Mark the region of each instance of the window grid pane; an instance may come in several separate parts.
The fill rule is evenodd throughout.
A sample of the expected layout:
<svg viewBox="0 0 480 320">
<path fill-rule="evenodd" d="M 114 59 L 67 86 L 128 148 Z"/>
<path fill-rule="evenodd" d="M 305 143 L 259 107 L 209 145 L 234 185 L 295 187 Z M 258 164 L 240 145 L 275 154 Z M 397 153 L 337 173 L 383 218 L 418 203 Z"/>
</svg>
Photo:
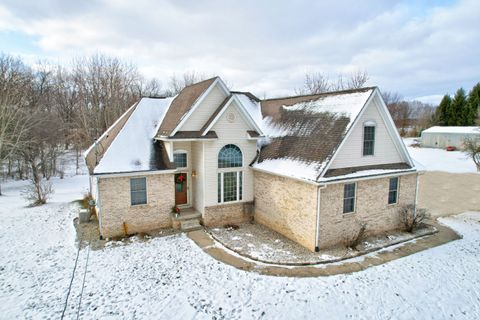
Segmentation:
<svg viewBox="0 0 480 320">
<path fill-rule="evenodd" d="M 236 146 L 232 144 L 228 144 L 221 149 L 219 153 L 218 160 L 218 168 L 220 168 L 241 167 L 243 165 L 242 160 L 242 153 L 240 149 Z"/>
<path fill-rule="evenodd" d="M 375 130 L 375 126 L 365 126 L 364 129 L 364 135 L 363 150 L 363 154 L 364 156 L 369 155 L 373 155 L 374 153 Z"/>
<path fill-rule="evenodd" d="M 177 168 L 183 168 L 187 167 L 187 154 L 185 153 L 174 153 L 174 162 Z"/>
<path fill-rule="evenodd" d="M 225 202 L 236 201 L 237 199 L 237 172 L 226 172 L 224 173 L 223 174 L 223 201 Z"/>
<path fill-rule="evenodd" d="M 239 200 L 242 200 L 242 195 L 243 191 L 242 186 L 243 188 L 243 172 L 239 172 Z"/>
<path fill-rule="evenodd" d="M 218 173 L 218 185 L 217 189 L 218 193 L 218 199 L 217 197 L 218 203 L 219 203 L 223 202 L 221 200 L 222 195 L 221 194 L 221 190 L 222 174 L 220 173 Z"/>
<path fill-rule="evenodd" d="M 147 203 L 146 188 L 146 178 L 132 178 L 131 180 L 130 178 L 131 196 L 131 205 L 145 204 Z"/>
<path fill-rule="evenodd" d="M 345 184 L 344 187 L 344 194 L 343 209 L 343 213 L 349 213 L 354 211 L 355 203 L 355 189 L 356 185 L 354 183 L 352 184 Z"/>
</svg>

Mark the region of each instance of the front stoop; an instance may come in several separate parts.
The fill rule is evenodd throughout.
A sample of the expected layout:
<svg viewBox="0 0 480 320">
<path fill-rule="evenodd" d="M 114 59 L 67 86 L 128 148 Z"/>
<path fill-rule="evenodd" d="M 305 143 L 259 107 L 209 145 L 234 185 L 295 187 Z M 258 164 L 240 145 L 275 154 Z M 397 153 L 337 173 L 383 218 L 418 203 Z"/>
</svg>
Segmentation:
<svg viewBox="0 0 480 320">
<path fill-rule="evenodd" d="M 201 224 L 200 226 L 201 213 L 197 212 L 193 210 L 184 210 L 179 216 L 175 216 L 175 214 L 171 214 L 172 224 L 175 229 L 178 229 L 184 231 L 191 231 L 198 230 L 202 228 Z"/>
<path fill-rule="evenodd" d="M 191 231 L 198 230 L 202 228 L 199 222 L 199 219 L 188 219 L 190 220 L 185 220 L 180 222 L 180 229 L 183 231 Z"/>
</svg>

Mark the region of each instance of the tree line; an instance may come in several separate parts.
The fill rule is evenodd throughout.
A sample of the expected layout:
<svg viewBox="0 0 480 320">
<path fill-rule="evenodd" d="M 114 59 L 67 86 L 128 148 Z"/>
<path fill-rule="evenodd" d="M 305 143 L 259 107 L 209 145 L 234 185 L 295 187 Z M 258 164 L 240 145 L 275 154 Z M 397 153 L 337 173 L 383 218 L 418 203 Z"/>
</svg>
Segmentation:
<svg viewBox="0 0 480 320">
<path fill-rule="evenodd" d="M 0 58 L 0 167 L 2 176 L 22 179 L 29 178 L 32 182 L 32 187 L 27 196 L 34 202 L 41 203 L 46 201 L 45 197 L 51 187 L 44 181 L 55 175 L 63 176 L 65 164 L 60 156 L 67 150 L 76 150 L 77 168 L 80 152 L 93 143 L 126 109 L 143 96 L 174 96 L 185 86 L 200 80 L 204 77 L 194 72 L 186 73 L 182 76 L 172 75 L 167 86 L 162 88 L 161 82 L 157 78 L 147 79 L 139 71 L 137 66 L 119 59 L 99 54 L 73 59 L 68 65 L 58 65 L 42 62 L 29 66 L 20 58 L 1 53 Z"/>
<path fill-rule="evenodd" d="M 480 125 L 480 82 L 473 87 L 467 95 L 463 88 L 458 89 L 453 97 L 453 99 L 449 94 L 444 95 L 437 109 L 436 116 L 436 124 L 443 126 L 472 126 L 476 124 Z"/>
</svg>

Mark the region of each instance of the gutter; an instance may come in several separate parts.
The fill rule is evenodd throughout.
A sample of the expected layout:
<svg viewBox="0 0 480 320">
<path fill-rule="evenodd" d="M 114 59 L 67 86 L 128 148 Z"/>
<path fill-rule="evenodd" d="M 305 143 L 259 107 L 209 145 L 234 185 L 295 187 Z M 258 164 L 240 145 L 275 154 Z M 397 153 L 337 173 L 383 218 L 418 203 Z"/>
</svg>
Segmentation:
<svg viewBox="0 0 480 320">
<path fill-rule="evenodd" d="M 318 185 L 317 188 L 317 204 L 316 215 L 316 219 L 315 246 L 315 252 L 319 252 L 320 248 L 319 249 L 320 235 L 320 214 L 321 202 L 320 204 L 321 198 L 321 190 L 325 189 L 328 185 Z"/>
<path fill-rule="evenodd" d="M 322 181 L 322 184 L 332 184 L 342 182 L 353 182 L 363 180 L 378 179 L 376 178 L 382 177 L 399 176 L 411 174 L 416 172 L 419 173 L 421 172 L 414 168 L 413 169 L 409 169 L 405 171 L 398 171 L 383 173 L 376 174 L 363 176 L 359 176 L 348 178 L 339 178 L 337 179 L 333 178 L 330 180 L 326 180 Z"/>
<path fill-rule="evenodd" d="M 114 173 L 116 172 L 110 173 L 95 173 L 91 174 L 91 176 L 102 177 L 118 177 L 139 176 L 149 175 L 162 174 L 166 174 L 175 173 L 177 169 L 171 169 L 167 170 L 160 170 L 150 171 L 152 170 L 140 171 L 120 172 Z"/>
</svg>

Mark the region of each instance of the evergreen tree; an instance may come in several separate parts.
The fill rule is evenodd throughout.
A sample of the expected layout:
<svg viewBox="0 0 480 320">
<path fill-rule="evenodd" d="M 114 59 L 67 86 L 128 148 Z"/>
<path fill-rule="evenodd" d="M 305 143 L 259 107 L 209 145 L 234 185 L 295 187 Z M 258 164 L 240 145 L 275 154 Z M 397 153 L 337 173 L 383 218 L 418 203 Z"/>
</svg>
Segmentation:
<svg viewBox="0 0 480 320">
<path fill-rule="evenodd" d="M 480 125 L 480 83 L 479 81 L 472 89 L 469 93 L 467 103 L 468 103 L 473 120 L 470 125 L 472 125 L 476 124 Z"/>
<path fill-rule="evenodd" d="M 465 92 L 463 88 L 457 89 L 457 91 L 451 103 L 450 108 L 451 112 L 449 112 L 448 125 L 451 126 L 463 126 L 467 119 L 464 118 L 466 114 L 469 114 L 465 110 L 467 104 Z"/>
<path fill-rule="evenodd" d="M 448 121 L 448 113 L 451 103 L 451 99 L 450 97 L 447 93 L 442 99 L 436 111 L 436 117 L 438 120 L 438 124 L 443 126 L 447 125 Z"/>
</svg>

